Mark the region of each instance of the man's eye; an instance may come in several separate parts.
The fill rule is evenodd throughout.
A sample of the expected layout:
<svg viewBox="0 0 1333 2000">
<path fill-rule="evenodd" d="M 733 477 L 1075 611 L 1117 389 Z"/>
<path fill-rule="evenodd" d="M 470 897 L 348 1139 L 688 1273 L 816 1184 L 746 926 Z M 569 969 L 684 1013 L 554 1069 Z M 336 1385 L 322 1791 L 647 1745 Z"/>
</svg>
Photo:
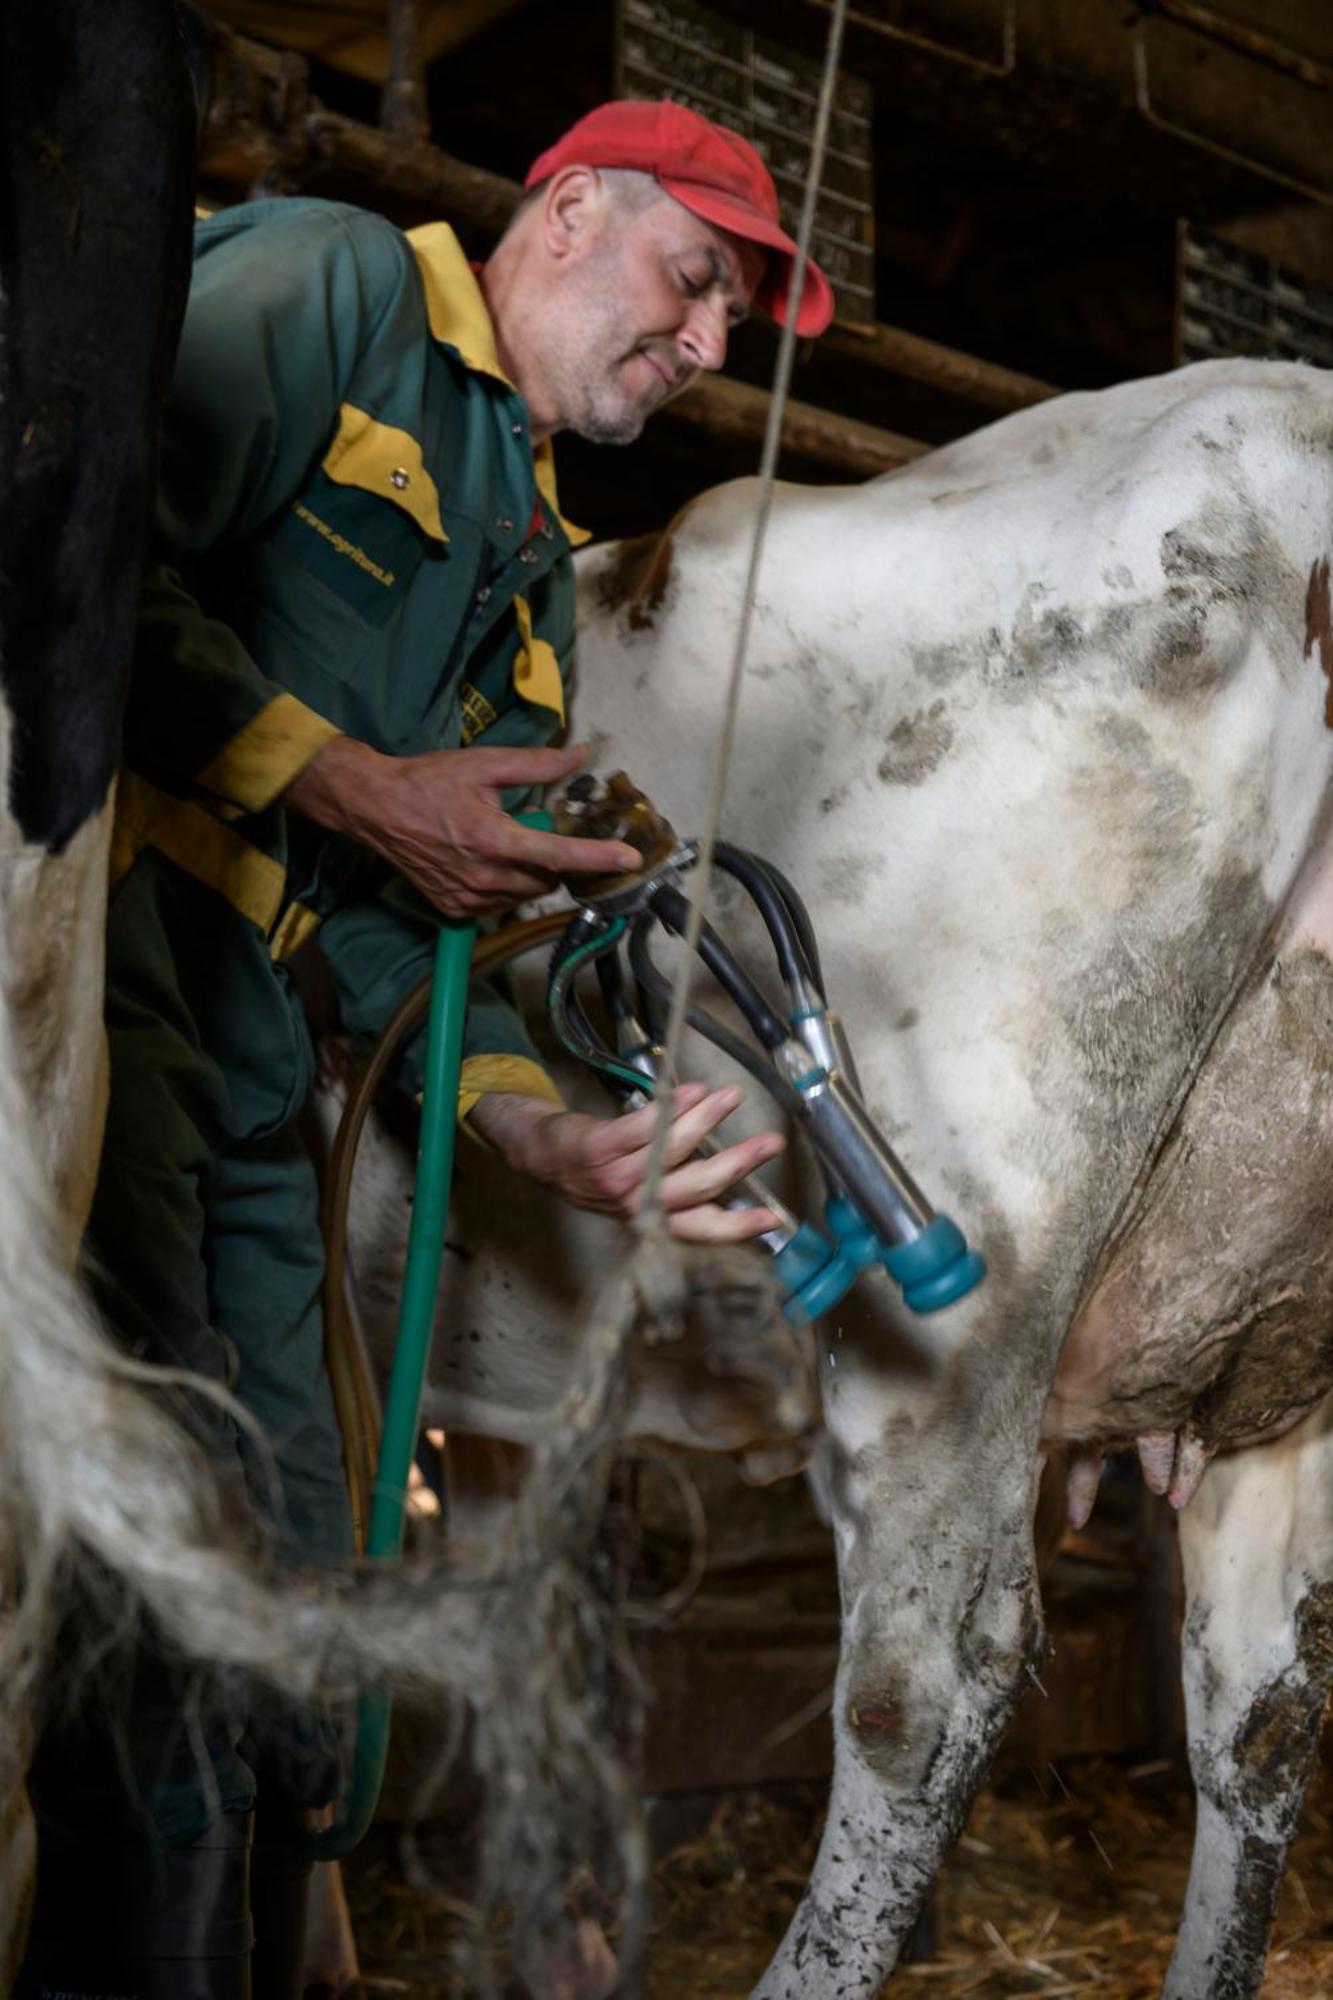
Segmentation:
<svg viewBox="0 0 1333 2000">
<path fill-rule="evenodd" d="M 680 276 L 681 285 L 687 296 L 693 299 L 703 296 L 708 288 L 709 281 L 698 279 L 687 272 L 681 271 Z"/>
</svg>

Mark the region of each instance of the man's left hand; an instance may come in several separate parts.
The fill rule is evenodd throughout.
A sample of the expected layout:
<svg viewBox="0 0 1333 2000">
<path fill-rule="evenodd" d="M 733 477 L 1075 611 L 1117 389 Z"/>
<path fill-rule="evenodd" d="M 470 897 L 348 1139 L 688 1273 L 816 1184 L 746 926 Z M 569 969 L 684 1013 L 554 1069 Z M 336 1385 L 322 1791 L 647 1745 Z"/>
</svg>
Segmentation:
<svg viewBox="0 0 1333 2000">
<path fill-rule="evenodd" d="M 628 1219 L 639 1212 L 658 1109 L 655 1104 L 609 1120 L 562 1109 L 543 1100 L 509 1093 L 487 1093 L 474 1106 L 469 1121 L 516 1170 L 552 1187 L 575 1207 Z M 765 1132 L 722 1149 L 708 1158 L 692 1158 L 700 1144 L 740 1105 L 743 1093 L 735 1087 L 713 1090 L 697 1083 L 680 1085 L 673 1094 L 672 1120 L 658 1197 L 670 1234 L 682 1240 L 712 1244 L 744 1241 L 776 1226 L 776 1217 L 764 1207 L 722 1208 L 718 1201 L 746 1175 L 783 1152 L 785 1141 L 777 1132 Z"/>
</svg>

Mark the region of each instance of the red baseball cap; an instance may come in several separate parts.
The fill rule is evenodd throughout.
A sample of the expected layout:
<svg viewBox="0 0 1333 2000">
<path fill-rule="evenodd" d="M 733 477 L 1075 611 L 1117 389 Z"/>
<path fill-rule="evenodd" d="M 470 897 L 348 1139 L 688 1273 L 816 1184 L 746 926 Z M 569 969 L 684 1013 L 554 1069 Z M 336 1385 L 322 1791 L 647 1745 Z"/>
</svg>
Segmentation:
<svg viewBox="0 0 1333 2000">
<path fill-rule="evenodd" d="M 754 302 L 781 324 L 786 318 L 796 245 L 780 225 L 778 196 L 770 173 L 755 148 L 744 137 L 673 101 L 616 100 L 601 105 L 580 120 L 534 162 L 524 184 L 530 189 L 567 166 L 580 165 L 635 170 L 653 174 L 666 193 L 703 220 L 725 231 L 768 248 L 772 252 Z M 821 334 L 833 318 L 835 301 L 831 284 L 809 258 L 795 330 L 804 337 Z"/>
</svg>

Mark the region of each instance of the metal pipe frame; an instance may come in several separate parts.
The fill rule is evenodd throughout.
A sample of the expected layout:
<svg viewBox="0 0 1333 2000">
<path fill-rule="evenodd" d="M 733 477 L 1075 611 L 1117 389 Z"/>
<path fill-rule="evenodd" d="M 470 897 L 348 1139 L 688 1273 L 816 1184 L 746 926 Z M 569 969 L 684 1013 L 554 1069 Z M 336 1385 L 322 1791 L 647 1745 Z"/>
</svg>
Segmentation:
<svg viewBox="0 0 1333 2000">
<path fill-rule="evenodd" d="M 1005 78 L 1013 73 L 1017 65 L 1017 0 L 1005 0 L 1001 25 L 1001 53 L 998 62 L 976 56 L 966 50 L 855 9 L 849 9 L 846 17 L 848 25 L 867 30 L 922 52 L 966 68 L 975 73 L 994 78 Z M 806 4 L 818 7 L 825 12 L 829 12 L 834 0 L 806 0 Z"/>
<path fill-rule="evenodd" d="M 1256 28 L 1219 13 L 1197 0 L 1139 0 L 1143 15 L 1156 14 L 1179 22 L 1207 38 L 1238 51 L 1267 66 L 1294 77 L 1313 88 L 1327 90 L 1333 88 L 1333 67 Z"/>
<path fill-rule="evenodd" d="M 1255 175 L 1323 207 L 1333 207 L 1333 186 L 1323 188 L 1304 181 L 1261 159 L 1244 153 L 1165 116 L 1156 109 L 1151 98 L 1149 58 L 1145 36 L 1146 22 L 1141 19 L 1134 26 L 1133 53 L 1137 105 L 1145 120 L 1155 128 L 1198 150 L 1204 151 L 1245 172 Z M 1198 22 L 1187 22 L 1183 15 L 1176 18 L 1198 30 Z M 1169 0 L 1172 9 L 1183 4 L 1183 0 Z"/>
</svg>

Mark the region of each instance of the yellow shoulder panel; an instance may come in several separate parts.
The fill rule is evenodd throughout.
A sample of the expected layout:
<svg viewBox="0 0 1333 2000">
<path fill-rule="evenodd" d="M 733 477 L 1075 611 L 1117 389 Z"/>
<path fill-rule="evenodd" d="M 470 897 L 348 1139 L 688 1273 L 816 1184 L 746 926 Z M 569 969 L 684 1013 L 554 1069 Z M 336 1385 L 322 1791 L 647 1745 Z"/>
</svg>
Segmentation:
<svg viewBox="0 0 1333 2000">
<path fill-rule="evenodd" d="M 441 521 L 438 488 L 424 465 L 420 443 L 407 432 L 380 422 L 349 402 L 340 409 L 338 430 L 323 461 L 323 469 L 331 480 L 376 494 L 401 508 L 432 538 L 443 543 L 448 540 Z"/>
</svg>

